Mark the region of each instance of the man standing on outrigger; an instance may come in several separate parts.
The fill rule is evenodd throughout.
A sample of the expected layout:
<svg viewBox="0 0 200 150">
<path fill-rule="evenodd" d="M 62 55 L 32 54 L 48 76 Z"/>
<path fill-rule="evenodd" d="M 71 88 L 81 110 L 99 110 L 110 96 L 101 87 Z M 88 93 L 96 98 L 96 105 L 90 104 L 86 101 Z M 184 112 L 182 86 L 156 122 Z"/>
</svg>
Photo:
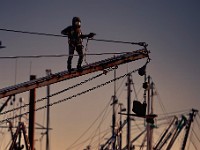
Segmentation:
<svg viewBox="0 0 200 150">
<path fill-rule="evenodd" d="M 83 47 L 82 42 L 84 38 L 93 38 L 95 34 L 96 33 L 92 33 L 85 35 L 83 35 L 81 31 L 81 21 L 79 17 L 74 17 L 72 20 L 72 25 L 68 27 L 61 31 L 61 34 L 69 36 L 68 37 L 69 51 L 69 55 L 67 63 L 67 68 L 70 73 L 71 71 L 71 67 L 72 59 L 74 54 L 74 50 L 76 50 L 79 56 L 78 62 L 77 64 L 77 68 L 80 72 L 82 69 L 82 67 L 81 67 L 83 60 Z"/>
</svg>

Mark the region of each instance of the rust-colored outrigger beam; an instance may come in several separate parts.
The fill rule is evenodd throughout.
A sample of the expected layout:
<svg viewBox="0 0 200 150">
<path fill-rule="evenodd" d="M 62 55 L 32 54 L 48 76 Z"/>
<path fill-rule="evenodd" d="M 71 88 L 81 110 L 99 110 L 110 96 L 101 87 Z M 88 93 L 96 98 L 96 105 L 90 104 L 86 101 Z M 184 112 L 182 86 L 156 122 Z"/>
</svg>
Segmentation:
<svg viewBox="0 0 200 150">
<path fill-rule="evenodd" d="M 28 91 L 32 89 L 41 87 L 56 83 L 62 81 L 70 79 L 84 75 L 88 74 L 93 72 L 102 71 L 105 69 L 116 66 L 134 61 L 140 59 L 149 57 L 149 52 L 148 52 L 145 47 L 144 49 L 142 49 L 134 51 L 117 56 L 113 57 L 103 60 L 93 63 L 83 66 L 83 70 L 81 71 L 77 71 L 79 70 L 75 69 L 72 71 L 71 72 L 65 71 L 60 72 L 36 79 L 12 86 L 1 89 L 0 90 L 0 98 L 2 98 L 16 94 L 22 93 Z"/>
</svg>

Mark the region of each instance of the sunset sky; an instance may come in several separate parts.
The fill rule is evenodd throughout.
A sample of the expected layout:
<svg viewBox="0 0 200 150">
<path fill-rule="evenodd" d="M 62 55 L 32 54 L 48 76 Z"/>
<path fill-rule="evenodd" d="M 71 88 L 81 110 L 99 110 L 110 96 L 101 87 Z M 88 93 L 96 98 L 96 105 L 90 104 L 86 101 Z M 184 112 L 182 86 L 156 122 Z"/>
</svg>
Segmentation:
<svg viewBox="0 0 200 150">
<path fill-rule="evenodd" d="M 16 1 L 7 0 L 0 3 L 0 29 L 8 29 L 56 34 L 60 35 L 61 30 L 70 25 L 73 17 L 78 15 L 81 19 L 82 31 L 84 33 L 96 32 L 95 39 L 101 39 L 127 41 L 134 42 L 146 42 L 150 51 L 150 56 L 151 60 L 147 67 L 147 72 L 152 78 L 155 84 L 159 98 L 155 100 L 155 113 L 162 114 L 163 110 L 158 108 L 161 102 L 164 106 L 166 112 L 184 112 L 193 108 L 200 110 L 200 97 L 199 92 L 200 78 L 200 52 L 199 48 L 200 40 L 200 0 L 195 0 L 191 1 L 185 0 L 170 0 L 162 1 L 158 0 L 150 1 L 128 0 L 124 1 L 120 0 L 102 0 L 98 1 L 86 0 L 62 0 L 38 1 L 40 0 L 28 1 L 24 0 Z M 0 31 L 0 40 L 5 48 L 0 50 L 0 65 L 1 69 L 0 78 L 0 88 L 2 88 L 28 81 L 31 74 L 41 77 L 46 76 L 45 69 L 51 69 L 53 74 L 67 69 L 67 57 L 47 58 L 30 58 L 4 59 L 1 57 L 12 56 L 27 56 L 68 54 L 67 38 L 62 37 L 42 36 Z M 66 101 L 51 107 L 51 139 L 51 150 L 59 149 L 64 150 L 70 147 L 84 132 L 107 106 L 109 107 L 107 111 L 111 111 L 110 101 L 113 94 L 113 83 L 106 86 L 68 101 Z M 136 50 L 142 48 L 134 45 L 109 43 L 94 41 L 89 41 L 87 53 L 106 53 L 127 52 Z M 112 79 L 114 74 L 111 72 L 106 75 L 79 87 L 75 89 L 52 98 L 51 102 L 66 98 L 76 93 L 83 91 Z M 55 84 L 50 86 L 52 94 L 56 92 L 94 76 L 99 73 L 93 73 L 85 76 Z M 120 66 L 116 71 L 118 76 L 138 68 L 145 64 L 146 59 Z M 110 112 L 102 125 L 93 127 L 91 132 L 77 143 L 79 143 L 85 139 L 91 138 L 92 132 L 98 132 L 110 129 L 112 118 Z M 117 81 L 117 87 L 121 93 L 116 93 L 120 100 L 126 107 L 126 102 L 127 94 L 126 79 Z M 132 76 L 135 87 L 138 92 L 138 98 L 142 101 L 143 90 L 139 90 L 144 82 L 142 77 L 136 73 Z M 35 135 L 36 139 L 36 149 L 45 148 L 45 138 L 42 139 L 41 133 L 46 131 L 37 130 Z M 111 57 L 114 55 L 104 55 L 98 56 L 89 55 L 85 58 L 90 63 Z M 36 122 L 46 126 L 45 119 L 45 110 L 36 112 Z M 6 143 L 10 139 L 10 135 L 6 130 L 6 135 L 0 135 L 0 146 L 5 147 Z M 37 89 L 37 98 L 39 99 L 46 96 L 46 87 Z M 20 97 L 24 97 L 24 102 L 28 104 L 28 92 L 16 95 L 17 99 L 15 106 L 19 105 L 18 100 Z M 92 142 L 91 140 L 76 149 L 82 149 Z M 75 67 L 77 62 L 77 57 L 73 58 L 73 67 Z M 45 105 L 45 101 L 36 105 L 39 107 Z M 14 114 L 8 114 L 8 116 L 0 116 L 1 120 Z M 136 96 L 132 91 L 132 101 Z M 6 98 L 2 98 L 1 103 L 2 105 Z M 10 109 L 14 106 L 9 106 L 5 109 Z M 0 129 L 1 132 L 5 132 L 5 129 Z M 109 134 L 103 138 L 109 138 Z"/>
</svg>

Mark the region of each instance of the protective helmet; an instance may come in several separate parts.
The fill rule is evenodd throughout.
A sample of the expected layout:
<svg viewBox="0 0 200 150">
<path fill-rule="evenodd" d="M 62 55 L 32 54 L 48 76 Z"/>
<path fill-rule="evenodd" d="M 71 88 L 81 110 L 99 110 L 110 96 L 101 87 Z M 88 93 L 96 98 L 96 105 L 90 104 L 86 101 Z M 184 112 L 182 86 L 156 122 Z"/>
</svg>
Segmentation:
<svg viewBox="0 0 200 150">
<path fill-rule="evenodd" d="M 81 25 L 81 21 L 79 17 L 73 17 L 72 22 L 72 26 L 75 27 L 80 27 Z"/>
</svg>

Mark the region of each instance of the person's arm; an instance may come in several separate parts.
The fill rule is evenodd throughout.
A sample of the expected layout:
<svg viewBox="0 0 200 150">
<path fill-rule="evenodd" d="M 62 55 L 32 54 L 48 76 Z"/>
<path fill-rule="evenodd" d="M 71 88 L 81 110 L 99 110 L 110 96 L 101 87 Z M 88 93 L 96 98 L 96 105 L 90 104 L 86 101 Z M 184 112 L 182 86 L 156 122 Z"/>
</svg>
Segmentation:
<svg viewBox="0 0 200 150">
<path fill-rule="evenodd" d="M 61 34 L 66 35 L 68 35 L 69 31 L 69 27 L 66 28 L 61 31 Z"/>
<path fill-rule="evenodd" d="M 91 33 L 84 35 L 82 33 L 81 37 L 82 39 L 87 38 L 92 38 L 97 34 L 93 33 Z"/>
</svg>

